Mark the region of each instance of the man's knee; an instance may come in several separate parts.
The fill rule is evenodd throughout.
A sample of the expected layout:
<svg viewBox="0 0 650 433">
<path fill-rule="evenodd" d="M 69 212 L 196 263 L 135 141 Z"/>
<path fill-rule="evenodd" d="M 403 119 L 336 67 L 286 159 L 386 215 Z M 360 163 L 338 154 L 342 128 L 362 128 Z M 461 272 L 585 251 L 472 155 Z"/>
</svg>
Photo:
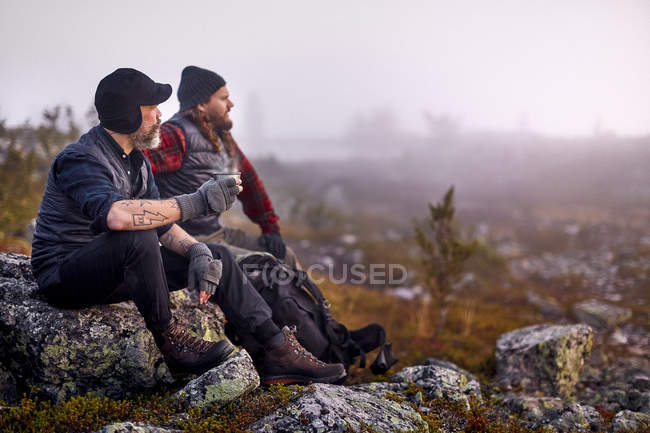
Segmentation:
<svg viewBox="0 0 650 433">
<path fill-rule="evenodd" d="M 117 231 L 110 232 L 109 236 L 111 237 L 113 241 L 119 243 L 119 245 L 126 246 L 130 249 L 138 252 L 147 251 L 159 251 L 159 239 L 156 230 Z"/>
<path fill-rule="evenodd" d="M 222 245 L 213 243 L 206 244 L 211 251 L 215 259 L 220 259 L 224 268 L 229 267 L 233 264 L 236 264 L 235 258 L 232 254 L 228 249 L 228 248 Z"/>
</svg>

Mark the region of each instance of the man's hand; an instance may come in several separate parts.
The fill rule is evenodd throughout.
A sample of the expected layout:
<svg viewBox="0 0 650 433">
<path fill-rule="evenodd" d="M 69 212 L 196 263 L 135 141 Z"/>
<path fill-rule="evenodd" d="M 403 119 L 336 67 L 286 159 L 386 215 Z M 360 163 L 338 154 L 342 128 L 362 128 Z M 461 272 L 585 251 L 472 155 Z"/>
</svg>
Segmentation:
<svg viewBox="0 0 650 433">
<path fill-rule="evenodd" d="M 188 248 L 187 256 L 190 260 L 188 272 L 188 290 L 199 290 L 199 299 L 200 305 L 204 303 L 215 293 L 222 274 L 222 264 L 220 260 L 214 259 L 210 250 L 205 243 L 195 243 Z"/>
<path fill-rule="evenodd" d="M 219 180 L 210 180 L 206 182 L 194 193 L 181 195 L 174 197 L 177 201 L 181 210 L 181 220 L 186 221 L 198 216 L 202 216 L 217 213 L 223 212 L 231 207 L 238 193 L 242 191 L 241 185 L 241 180 L 230 177 Z"/>
<path fill-rule="evenodd" d="M 259 244 L 267 251 L 274 255 L 277 259 L 284 259 L 286 255 L 286 246 L 279 232 L 270 232 L 261 236 L 258 240 Z"/>
</svg>

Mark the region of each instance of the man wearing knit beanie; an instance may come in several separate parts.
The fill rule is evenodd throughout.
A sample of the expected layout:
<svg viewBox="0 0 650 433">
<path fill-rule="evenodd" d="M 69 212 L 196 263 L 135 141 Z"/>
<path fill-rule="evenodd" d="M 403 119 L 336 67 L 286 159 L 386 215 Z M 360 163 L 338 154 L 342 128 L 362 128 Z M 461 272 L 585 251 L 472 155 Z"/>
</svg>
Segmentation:
<svg viewBox="0 0 650 433">
<path fill-rule="evenodd" d="M 243 192 L 238 195 L 245 214 L 261 228 L 262 236 L 256 236 L 238 229 L 222 226 L 217 215 L 198 218 L 182 223 L 183 228 L 199 240 L 226 245 L 235 255 L 254 251 L 264 251 L 269 252 L 292 267 L 299 267 L 295 253 L 285 245 L 281 235 L 277 217 L 263 184 L 252 165 L 238 146 L 231 134 L 232 123 L 228 113 L 233 106 L 225 80 L 215 72 L 195 66 L 188 66 L 183 69 L 177 94 L 180 104 L 180 111 L 161 126 L 161 147 L 144 152 L 151 163 L 156 182 L 163 198 L 192 190 L 219 172 L 241 172 Z"/>
<path fill-rule="evenodd" d="M 224 362 L 234 353 L 234 347 L 226 340 L 212 342 L 194 336 L 182 327 L 171 315 L 169 291 L 187 288 L 198 293 L 199 303 L 212 302 L 219 305 L 227 318 L 239 331 L 251 334 L 266 351 L 267 367 L 265 381 L 270 382 L 336 382 L 346 375 L 343 364 L 327 364 L 317 361 L 298 344 L 289 328 L 280 329 L 273 321 L 271 309 L 243 273 L 232 254 L 222 245 L 204 243 L 196 240 L 175 223 L 217 214 L 230 208 L 241 189 L 240 182 L 231 177 L 220 180 L 208 179 L 195 189 L 161 200 L 149 164 L 140 151 L 154 144 L 158 135 L 161 114 L 157 106 L 169 98 L 172 91 L 170 84 L 156 83 L 140 71 L 121 67 L 101 80 L 94 96 L 100 123 L 63 150 L 53 161 L 38 216 L 34 237 L 31 262 L 41 292 L 50 304 L 58 307 L 75 308 L 133 300 L 171 372 L 176 375 L 199 374 Z"/>
</svg>

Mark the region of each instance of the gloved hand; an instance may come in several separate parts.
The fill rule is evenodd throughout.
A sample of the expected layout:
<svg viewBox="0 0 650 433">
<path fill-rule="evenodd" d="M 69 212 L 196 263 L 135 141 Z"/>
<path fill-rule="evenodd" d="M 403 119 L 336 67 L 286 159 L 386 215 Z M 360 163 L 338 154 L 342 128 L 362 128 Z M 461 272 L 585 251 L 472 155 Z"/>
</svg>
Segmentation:
<svg viewBox="0 0 650 433">
<path fill-rule="evenodd" d="M 242 182 L 234 178 L 231 177 L 218 180 L 210 180 L 201 185 L 195 193 L 180 195 L 174 197 L 178 203 L 181 210 L 181 221 L 186 221 L 195 217 L 208 215 L 214 213 L 220 213 L 230 208 L 234 202 L 236 195 L 242 190 L 238 185 Z"/>
<path fill-rule="evenodd" d="M 215 293 L 222 274 L 222 264 L 220 260 L 214 259 L 210 250 L 205 243 L 195 243 L 189 247 L 186 257 L 190 260 L 188 271 L 188 290 L 198 290 L 200 293 L 200 303 L 204 303 L 210 297 Z"/>
<path fill-rule="evenodd" d="M 259 244 L 267 251 L 274 255 L 277 259 L 284 259 L 286 255 L 286 246 L 279 232 L 269 232 L 259 237 L 258 240 Z"/>
</svg>

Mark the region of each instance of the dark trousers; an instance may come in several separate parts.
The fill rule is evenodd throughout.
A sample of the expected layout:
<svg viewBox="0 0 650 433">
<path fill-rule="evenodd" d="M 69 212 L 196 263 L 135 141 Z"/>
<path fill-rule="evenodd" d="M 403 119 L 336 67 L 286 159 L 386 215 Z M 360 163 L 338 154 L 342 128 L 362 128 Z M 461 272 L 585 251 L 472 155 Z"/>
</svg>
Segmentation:
<svg viewBox="0 0 650 433">
<path fill-rule="evenodd" d="M 51 305 L 68 308 L 75 308 L 133 300 L 144 319 L 147 326 L 152 332 L 162 332 L 168 327 L 171 319 L 169 291 L 182 289 L 187 285 L 189 261 L 184 257 L 160 246 L 156 230 L 138 231 L 116 231 L 105 233 L 68 256 L 60 268 L 60 283 L 43 289 L 44 294 Z M 220 306 L 229 321 L 242 331 L 266 336 L 266 330 L 260 330 L 262 324 L 268 325 L 272 315 L 270 308 L 243 274 L 232 255 L 225 247 L 208 243 L 214 257 L 222 260 L 223 270 L 219 286 L 210 300 Z"/>
</svg>

